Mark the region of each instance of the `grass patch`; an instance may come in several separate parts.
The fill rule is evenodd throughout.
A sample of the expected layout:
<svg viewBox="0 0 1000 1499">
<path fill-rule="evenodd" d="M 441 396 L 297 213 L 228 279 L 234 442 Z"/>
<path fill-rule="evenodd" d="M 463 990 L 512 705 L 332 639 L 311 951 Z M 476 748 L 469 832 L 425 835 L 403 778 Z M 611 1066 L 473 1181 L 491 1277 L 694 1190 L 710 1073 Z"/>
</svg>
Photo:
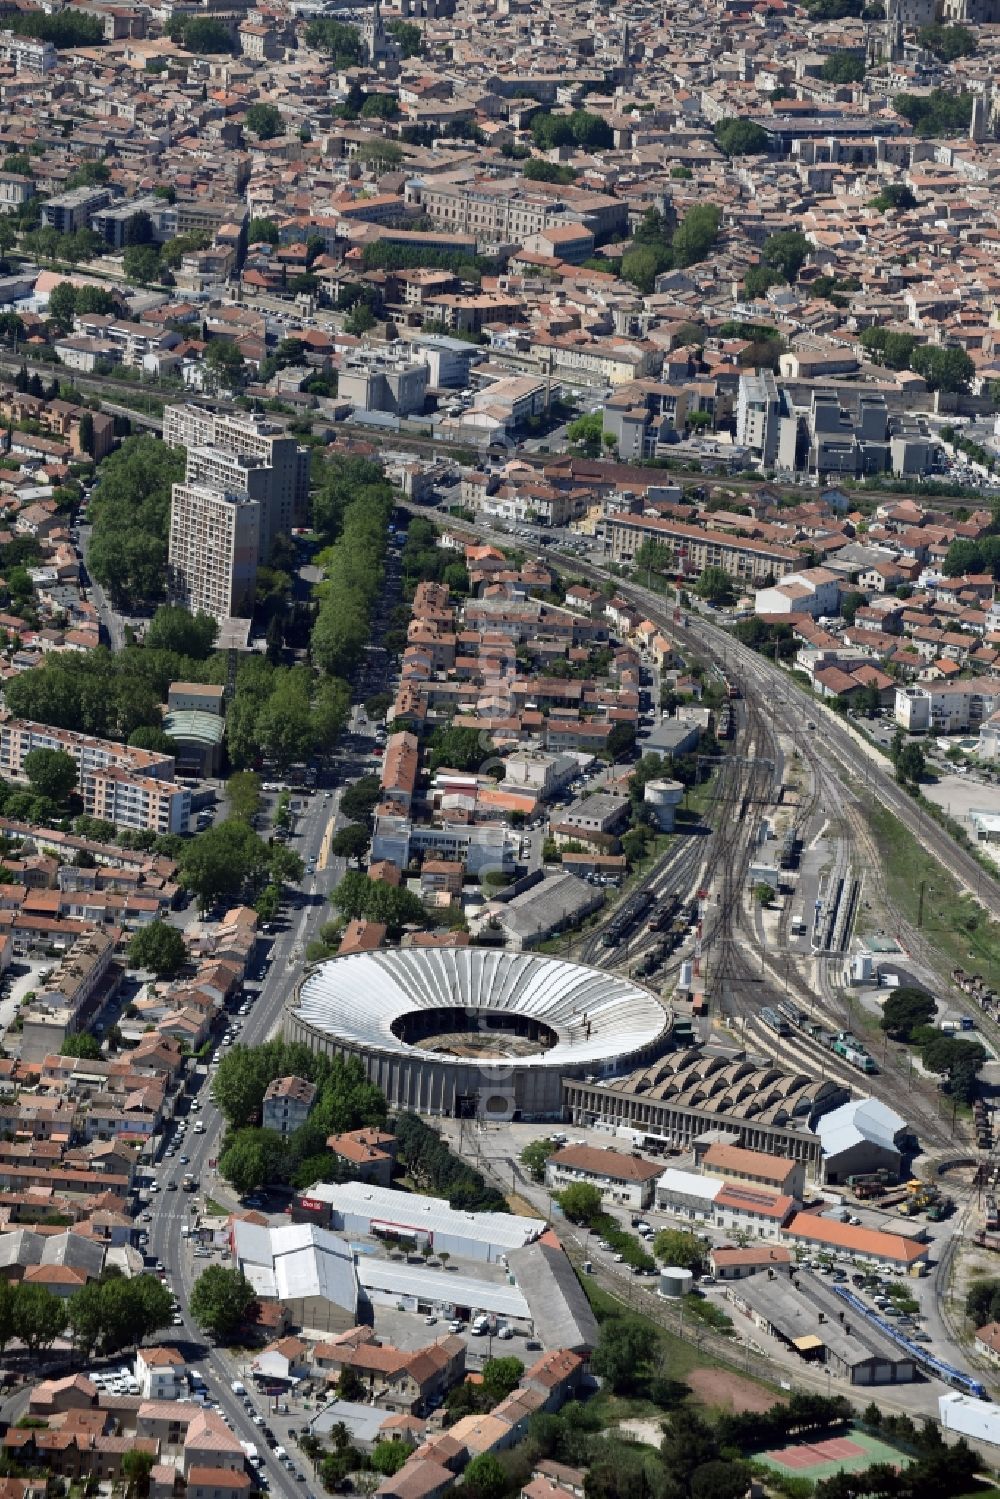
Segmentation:
<svg viewBox="0 0 1000 1499">
<path fill-rule="evenodd" d="M 580 1275 L 580 1279 L 593 1311 L 599 1322 L 611 1316 L 626 1315 L 634 1317 L 652 1327 L 658 1338 L 668 1373 L 671 1378 L 681 1380 L 694 1369 L 720 1367 L 717 1360 L 700 1352 L 639 1310 L 632 1308 L 597 1285 L 592 1276 Z"/>
<path fill-rule="evenodd" d="M 870 823 L 883 856 L 888 895 L 912 925 L 918 926 L 938 948 L 951 968 L 959 967 L 982 974 L 990 987 L 1000 987 L 1000 928 L 969 895 L 963 894 L 954 879 L 892 813 L 877 804 L 870 813 Z"/>
<path fill-rule="evenodd" d="M 206 1197 L 205 1202 L 204 1211 L 207 1215 L 217 1217 L 228 1217 L 230 1210 L 211 1197 Z"/>
</svg>

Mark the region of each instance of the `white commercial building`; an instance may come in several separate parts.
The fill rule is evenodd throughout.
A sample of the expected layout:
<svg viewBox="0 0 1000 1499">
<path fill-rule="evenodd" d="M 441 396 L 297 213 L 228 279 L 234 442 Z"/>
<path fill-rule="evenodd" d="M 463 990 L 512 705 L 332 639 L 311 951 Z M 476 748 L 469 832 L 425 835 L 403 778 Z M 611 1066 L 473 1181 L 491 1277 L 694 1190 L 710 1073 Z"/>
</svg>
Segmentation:
<svg viewBox="0 0 1000 1499">
<path fill-rule="evenodd" d="M 438 1254 L 442 1251 L 468 1259 L 492 1262 L 538 1238 L 546 1226 L 542 1220 L 498 1213 L 473 1213 L 453 1210 L 444 1199 L 401 1192 L 361 1182 L 319 1183 L 308 1190 L 307 1204 L 329 1204 L 331 1228 L 353 1236 L 410 1239 L 417 1245 L 429 1244 Z"/>
</svg>

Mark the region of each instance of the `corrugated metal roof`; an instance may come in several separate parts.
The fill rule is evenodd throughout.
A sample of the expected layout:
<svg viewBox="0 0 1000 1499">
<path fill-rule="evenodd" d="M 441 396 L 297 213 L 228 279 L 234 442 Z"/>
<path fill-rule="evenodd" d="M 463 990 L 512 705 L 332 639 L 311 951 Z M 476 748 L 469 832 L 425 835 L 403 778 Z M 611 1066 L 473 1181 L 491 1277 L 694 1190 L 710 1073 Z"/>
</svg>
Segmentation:
<svg viewBox="0 0 1000 1499">
<path fill-rule="evenodd" d="M 542 1220 L 498 1213 L 473 1213 L 452 1209 L 444 1199 L 401 1192 L 371 1184 L 350 1182 L 341 1184 L 320 1183 L 308 1189 L 308 1198 L 330 1204 L 337 1213 L 365 1217 L 387 1226 L 417 1229 L 421 1232 L 466 1239 L 477 1244 L 487 1244 L 500 1251 L 521 1247 L 539 1236 L 546 1226 Z"/>
<path fill-rule="evenodd" d="M 529 1304 L 521 1290 L 505 1282 L 495 1282 L 395 1261 L 383 1261 L 362 1257 L 358 1266 L 359 1279 L 364 1287 L 392 1294 L 415 1296 L 439 1304 L 452 1304 L 471 1307 L 474 1311 L 489 1312 L 527 1320 L 531 1314 Z"/>
</svg>

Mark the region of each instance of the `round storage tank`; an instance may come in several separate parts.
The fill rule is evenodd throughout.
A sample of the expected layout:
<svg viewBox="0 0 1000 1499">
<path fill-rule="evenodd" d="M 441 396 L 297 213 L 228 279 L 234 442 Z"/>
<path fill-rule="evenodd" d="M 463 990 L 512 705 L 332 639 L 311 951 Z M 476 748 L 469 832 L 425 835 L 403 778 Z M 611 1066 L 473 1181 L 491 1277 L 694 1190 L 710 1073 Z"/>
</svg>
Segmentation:
<svg viewBox="0 0 1000 1499">
<path fill-rule="evenodd" d="M 660 1272 L 660 1277 L 658 1290 L 661 1296 L 671 1299 L 678 1299 L 690 1294 L 693 1288 L 693 1274 L 689 1269 L 674 1267 L 663 1267 Z"/>
<path fill-rule="evenodd" d="M 677 781 L 660 779 L 647 781 L 644 790 L 644 801 L 652 810 L 661 831 L 673 832 L 675 811 L 683 799 L 685 788 L 683 784 Z"/>
</svg>

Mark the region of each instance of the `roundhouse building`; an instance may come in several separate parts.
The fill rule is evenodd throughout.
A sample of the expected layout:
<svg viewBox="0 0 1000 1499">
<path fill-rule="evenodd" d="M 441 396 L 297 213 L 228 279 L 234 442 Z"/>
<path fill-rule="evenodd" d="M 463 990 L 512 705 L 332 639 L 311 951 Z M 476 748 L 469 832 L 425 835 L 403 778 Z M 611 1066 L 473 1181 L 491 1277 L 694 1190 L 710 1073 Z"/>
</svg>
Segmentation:
<svg viewBox="0 0 1000 1499">
<path fill-rule="evenodd" d="M 307 973 L 287 1005 L 284 1036 L 325 1054 L 360 1057 L 370 1079 L 383 1089 L 391 1106 L 429 1114 L 478 1116 L 495 1119 L 561 1117 L 563 1078 L 607 1078 L 658 1057 L 668 1038 L 672 1017 L 653 993 L 622 978 L 580 965 L 529 954 L 455 947 L 358 953 L 319 964 Z"/>
</svg>

